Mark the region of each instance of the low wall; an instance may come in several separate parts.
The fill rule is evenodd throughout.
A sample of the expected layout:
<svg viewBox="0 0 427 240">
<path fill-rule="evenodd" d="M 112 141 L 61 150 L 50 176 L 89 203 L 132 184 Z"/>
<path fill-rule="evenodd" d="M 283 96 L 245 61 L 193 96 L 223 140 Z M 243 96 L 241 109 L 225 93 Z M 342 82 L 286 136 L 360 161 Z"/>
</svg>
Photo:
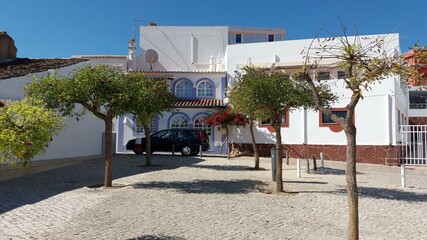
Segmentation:
<svg viewBox="0 0 427 240">
<path fill-rule="evenodd" d="M 290 158 L 311 158 L 314 154 L 318 160 L 322 151 L 323 157 L 325 160 L 346 161 L 346 145 L 315 145 L 303 144 L 299 145 L 295 144 L 287 144 L 282 146 L 284 147 L 284 152 L 288 152 Z M 366 163 L 377 164 L 394 165 L 398 165 L 398 147 L 394 146 L 374 145 L 358 145 L 356 148 L 357 163 Z M 253 156 L 253 149 L 251 144 L 245 143 L 229 143 L 231 157 L 244 156 Z M 261 157 L 271 157 L 271 149 L 276 146 L 273 144 L 257 144 Z"/>
<path fill-rule="evenodd" d="M 94 155 L 92 156 L 78 157 L 74 158 L 60 159 L 40 160 L 32 162 L 30 167 L 26 168 L 22 168 L 22 167 L 18 165 L 13 168 L 7 165 L 0 165 L 0 181 L 14 178 L 19 177 L 26 175 L 37 173 L 65 166 L 78 163 L 83 161 L 87 161 L 101 158 L 104 155 Z"/>
</svg>

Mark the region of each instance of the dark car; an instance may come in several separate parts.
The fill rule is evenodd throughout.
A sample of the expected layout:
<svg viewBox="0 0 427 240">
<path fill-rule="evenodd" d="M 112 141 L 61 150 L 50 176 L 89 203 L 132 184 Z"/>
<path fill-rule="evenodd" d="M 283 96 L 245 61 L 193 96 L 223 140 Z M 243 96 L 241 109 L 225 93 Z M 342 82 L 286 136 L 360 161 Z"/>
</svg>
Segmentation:
<svg viewBox="0 0 427 240">
<path fill-rule="evenodd" d="M 180 151 L 182 154 L 187 156 L 192 155 L 197 155 L 200 150 L 200 144 L 202 147 L 202 151 L 205 151 L 209 149 L 209 140 L 207 132 L 205 130 L 185 129 L 167 129 L 156 132 L 151 135 L 151 152 L 162 151 L 172 152 L 173 150 L 176 152 Z M 135 148 L 136 139 L 129 140 L 126 146 L 126 150 L 133 150 L 137 155 L 141 154 L 146 151 L 146 138 L 141 138 L 141 147 Z"/>
</svg>

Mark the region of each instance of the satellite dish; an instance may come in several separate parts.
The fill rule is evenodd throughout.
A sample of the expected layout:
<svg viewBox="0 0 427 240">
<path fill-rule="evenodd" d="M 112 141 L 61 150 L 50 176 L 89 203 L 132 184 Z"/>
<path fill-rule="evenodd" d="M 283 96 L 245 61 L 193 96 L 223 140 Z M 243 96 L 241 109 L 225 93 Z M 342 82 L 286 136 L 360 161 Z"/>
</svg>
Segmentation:
<svg viewBox="0 0 427 240">
<path fill-rule="evenodd" d="M 151 49 L 147 49 L 149 50 L 146 50 L 144 55 L 145 59 L 146 62 L 150 64 L 150 67 L 152 71 L 152 64 L 158 61 L 158 54 L 155 50 Z"/>
</svg>

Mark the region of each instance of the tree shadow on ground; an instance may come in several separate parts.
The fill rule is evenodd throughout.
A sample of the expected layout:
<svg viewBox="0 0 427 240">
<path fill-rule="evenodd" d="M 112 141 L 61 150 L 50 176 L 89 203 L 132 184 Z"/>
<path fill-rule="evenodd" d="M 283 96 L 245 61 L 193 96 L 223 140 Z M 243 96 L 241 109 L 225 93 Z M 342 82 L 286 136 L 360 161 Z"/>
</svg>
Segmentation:
<svg viewBox="0 0 427 240">
<path fill-rule="evenodd" d="M 326 182 L 310 181 L 282 181 L 285 183 L 296 183 L 311 184 L 329 184 Z"/>
<path fill-rule="evenodd" d="M 371 187 L 360 187 L 358 188 L 359 192 L 359 196 L 362 198 L 366 198 L 383 199 L 400 201 L 411 202 L 426 202 L 427 200 L 427 194 L 422 194 L 424 193 L 419 194 L 414 192 L 410 192 L 402 190 L 396 189 L 379 188 Z M 346 194 L 346 189 L 338 189 L 337 192 L 340 193 Z"/>
<path fill-rule="evenodd" d="M 32 204 L 62 193 L 87 186 L 100 186 L 104 181 L 105 162 L 103 158 L 93 160 L 90 160 L 47 171 L 7 180 L 0 182 L 0 214 L 27 204 Z M 152 167 L 135 167 L 139 164 L 145 162 L 143 156 L 129 155 L 115 155 L 113 158 L 113 187 L 114 185 L 114 180 L 121 178 L 144 173 L 166 169 L 171 169 L 198 163 L 204 160 L 191 157 L 185 157 L 170 159 L 170 156 L 155 156 L 152 163 L 160 166 Z"/>
<path fill-rule="evenodd" d="M 140 236 L 132 238 L 128 238 L 127 240 L 185 240 L 185 238 L 170 236 L 166 236 L 158 235 L 160 236 L 150 235 L 144 235 Z"/>
<path fill-rule="evenodd" d="M 263 181 L 249 180 L 196 180 L 189 182 L 178 181 L 172 182 L 157 182 L 139 183 L 134 185 L 134 188 L 151 189 L 173 189 L 183 193 L 204 194 L 213 194 L 217 193 L 226 194 L 240 194 L 253 192 L 256 190 L 258 190 L 266 185 Z"/>
<path fill-rule="evenodd" d="M 313 171 L 313 173 L 323 175 L 346 175 L 345 170 L 341 169 L 327 168 L 317 168 L 317 170 L 315 171 Z M 356 172 L 357 175 L 363 175 L 363 173 L 361 172 Z"/>
<path fill-rule="evenodd" d="M 208 169 L 220 171 L 245 171 L 249 169 L 249 167 L 245 166 L 227 165 L 202 165 L 198 164 L 196 165 L 192 165 L 187 167 L 195 168 Z"/>
</svg>

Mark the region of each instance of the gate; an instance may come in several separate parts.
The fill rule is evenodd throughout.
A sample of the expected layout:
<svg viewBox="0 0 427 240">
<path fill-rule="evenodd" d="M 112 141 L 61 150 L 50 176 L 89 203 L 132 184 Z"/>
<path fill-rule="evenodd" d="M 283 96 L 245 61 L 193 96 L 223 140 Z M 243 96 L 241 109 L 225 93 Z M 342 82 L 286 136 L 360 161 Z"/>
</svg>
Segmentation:
<svg viewBox="0 0 427 240">
<path fill-rule="evenodd" d="M 400 140 L 401 144 L 399 148 L 399 152 L 400 164 L 405 165 L 427 165 L 427 125 L 400 125 Z"/>
</svg>

